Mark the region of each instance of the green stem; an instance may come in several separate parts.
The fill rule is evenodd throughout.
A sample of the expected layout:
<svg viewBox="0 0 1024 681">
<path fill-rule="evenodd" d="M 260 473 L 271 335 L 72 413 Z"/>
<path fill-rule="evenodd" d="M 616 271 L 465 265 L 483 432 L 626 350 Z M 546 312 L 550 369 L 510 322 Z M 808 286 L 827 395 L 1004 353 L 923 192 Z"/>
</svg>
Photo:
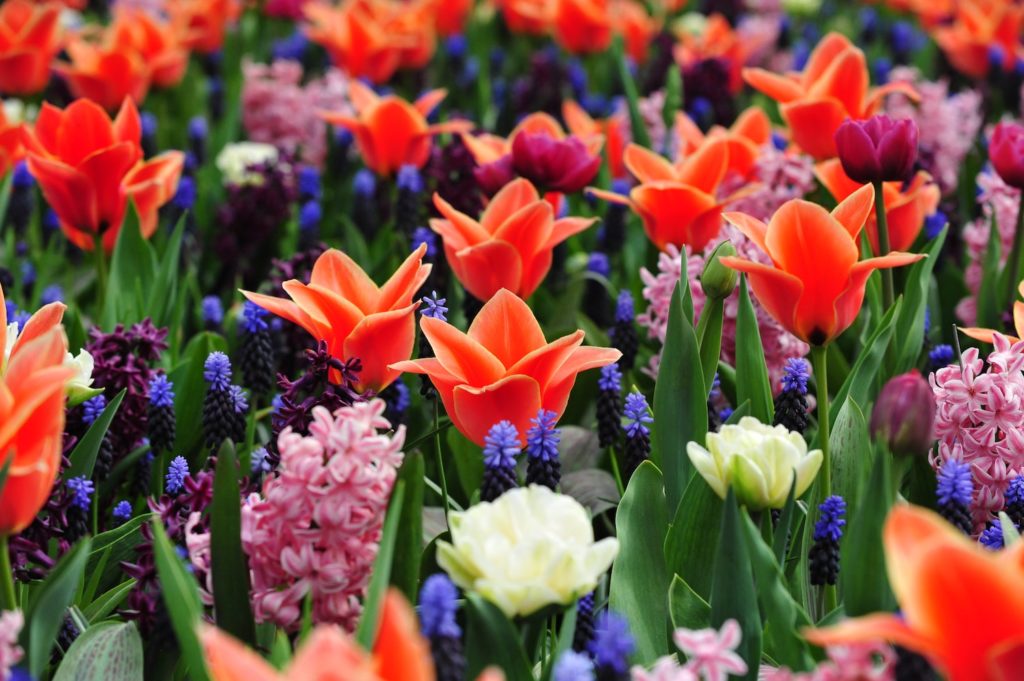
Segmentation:
<svg viewBox="0 0 1024 681">
<path fill-rule="evenodd" d="M 821 499 L 825 499 L 832 495 L 831 465 L 829 441 L 830 429 L 829 399 L 827 377 L 827 346 L 813 346 L 811 352 L 817 390 L 816 392 L 819 446 L 823 453 L 822 470 L 822 492 Z"/>
<path fill-rule="evenodd" d="M 451 511 L 449 497 L 444 468 L 440 438 L 439 423 L 439 409 L 437 397 L 434 402 L 435 456 L 439 479 L 442 492 L 443 502 L 443 506 L 445 510 L 445 515 L 446 527 L 448 524 L 448 515 Z"/>
<path fill-rule="evenodd" d="M 0 535 L 0 574 L 0 600 L 0 607 L 4 610 L 14 610 L 18 608 L 17 599 L 15 593 L 15 588 L 8 544 L 8 535 Z"/>
<path fill-rule="evenodd" d="M 608 452 L 611 464 L 613 474 L 620 497 L 624 494 L 625 488 L 621 474 L 620 468 L 618 463 L 616 451 L 614 445 L 608 447 Z"/>
<path fill-rule="evenodd" d="M 878 257 L 886 256 L 891 250 L 885 205 L 883 185 L 880 181 L 874 182 L 876 218 L 879 249 Z M 881 270 L 883 285 L 883 299 L 884 307 L 887 311 L 893 304 L 895 297 L 894 288 L 893 273 L 891 268 L 886 268 Z"/>
<path fill-rule="evenodd" d="M 1021 257 L 1024 246 L 1024 198 L 1022 198 L 1018 209 L 1016 227 L 1011 251 L 1007 260 L 1008 271 L 1009 275 L 1005 284 L 1006 308 L 1010 307 L 1015 299 L 1015 292 L 1020 276 Z"/>
<path fill-rule="evenodd" d="M 105 305 L 105 299 L 107 288 L 107 268 L 106 257 L 102 241 L 102 236 L 97 232 L 94 242 L 94 255 L 96 260 L 97 278 L 97 293 L 98 309 L 101 315 Z"/>
</svg>

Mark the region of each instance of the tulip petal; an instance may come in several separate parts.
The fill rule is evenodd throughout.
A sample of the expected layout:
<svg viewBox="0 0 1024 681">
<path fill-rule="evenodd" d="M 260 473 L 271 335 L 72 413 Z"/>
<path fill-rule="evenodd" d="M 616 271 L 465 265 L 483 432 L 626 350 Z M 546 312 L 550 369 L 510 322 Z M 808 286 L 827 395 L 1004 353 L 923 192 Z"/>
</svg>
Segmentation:
<svg viewBox="0 0 1024 681">
<path fill-rule="evenodd" d="M 519 374 L 531 376 L 536 380 L 543 395 L 556 373 L 574 353 L 575 349 L 582 345 L 585 335 L 581 329 L 574 333 L 560 338 L 530 352 L 509 367 L 508 374 Z"/>
<path fill-rule="evenodd" d="M 125 98 L 117 115 L 113 122 L 113 131 L 115 140 L 119 142 L 129 142 L 137 145 L 140 144 L 142 132 L 141 127 L 141 120 L 136 106 L 134 102 L 131 98 Z"/>
<path fill-rule="evenodd" d="M 1015 328 L 1018 338 L 1024 337 L 1024 302 L 1016 301 L 1013 306 L 1013 316 Z M 0 304 L 2 304 L 2 300 L 0 300 Z"/>
<path fill-rule="evenodd" d="M 500 289 L 490 300 L 485 303 L 469 327 L 468 336 L 485 347 L 499 359 L 505 367 L 511 367 L 529 354 L 546 346 L 546 342 L 542 329 L 528 306 L 523 300 L 507 289 Z"/>
<path fill-rule="evenodd" d="M 289 280 L 282 285 L 285 292 L 293 299 L 300 310 L 304 313 L 303 318 L 311 325 L 306 329 L 318 340 L 325 340 L 330 338 L 330 322 L 328 316 L 321 308 L 321 300 L 322 296 L 318 294 L 308 286 L 296 280 Z"/>
<path fill-rule="evenodd" d="M 428 247 L 424 242 L 410 254 L 396 271 L 380 289 L 379 298 L 376 311 L 381 312 L 389 310 L 397 306 L 404 306 L 410 303 L 414 294 L 418 291 L 428 277 L 432 268 L 431 264 L 424 265 L 422 261 Z"/>
<path fill-rule="evenodd" d="M 550 240 L 554 224 L 552 208 L 548 201 L 539 200 L 518 210 L 507 218 L 496 230 L 493 235 L 494 239 L 506 242 L 513 246 L 524 262 L 530 260 L 534 254 L 543 249 Z"/>
<path fill-rule="evenodd" d="M 687 245 L 698 251 L 704 248 L 707 242 L 697 243 L 702 240 L 695 238 L 693 224 L 699 217 L 718 205 L 714 197 L 693 187 L 678 183 L 660 183 L 640 185 L 632 190 L 631 197 L 638 213 L 643 219 L 645 231 L 654 244 L 662 251 L 670 243 L 680 247 Z"/>
<path fill-rule="evenodd" d="M 869 79 L 865 54 L 859 49 L 851 47 L 840 54 L 830 63 L 823 74 L 808 89 L 806 96 L 811 99 L 827 96 L 836 98 L 850 116 L 859 116 L 868 91 Z"/>
<path fill-rule="evenodd" d="M 789 126 L 792 141 L 806 153 L 819 160 L 835 157 L 837 153 L 834 138 L 835 132 L 849 115 L 840 101 L 833 97 L 828 96 L 817 100 L 803 99 L 780 106 L 782 116 Z"/>
<path fill-rule="evenodd" d="M 546 276 L 551 267 L 553 259 L 553 251 L 550 249 L 543 249 L 534 256 L 528 263 L 524 263 L 520 286 L 518 294 L 526 300 L 534 293 Z"/>
<path fill-rule="evenodd" d="M 120 230 L 120 222 L 125 210 L 125 197 L 122 191 L 122 182 L 128 172 L 135 164 L 141 154 L 139 147 L 130 143 L 122 142 L 97 151 L 80 162 L 78 171 L 90 178 L 96 199 L 100 220 L 108 223 L 107 230 L 116 233 Z"/>
<path fill-rule="evenodd" d="M 360 266 L 345 253 L 336 249 L 329 249 L 319 257 L 313 267 L 310 278 L 310 283 L 336 292 L 361 310 L 366 314 L 376 311 L 380 295 L 379 289 Z"/>
<path fill-rule="evenodd" d="M 615 349 L 585 346 L 581 346 L 574 349 L 572 353 L 566 360 L 551 379 L 543 395 L 543 407 L 561 416 L 565 409 L 572 388 L 579 373 L 584 371 L 609 365 L 617 361 L 621 356 L 621 352 Z"/>
<path fill-rule="evenodd" d="M 429 644 L 420 633 L 419 623 L 414 612 L 398 591 L 392 588 L 386 594 L 381 612 L 380 623 L 373 649 L 373 654 L 376 665 L 376 677 L 383 681 L 435 681 L 434 666 Z M 337 660 L 332 656 L 321 656 L 319 665 L 337 665 Z M 343 640 L 351 647 L 356 647 L 340 634 L 336 634 L 339 639 Z"/>
<path fill-rule="evenodd" d="M 505 186 L 495 194 L 481 216 L 479 225 L 489 234 L 504 238 L 497 234 L 498 229 L 507 221 L 509 217 L 531 204 L 538 202 L 540 198 L 536 189 L 526 178 L 517 178 Z"/>
<path fill-rule="evenodd" d="M 758 301 L 767 312 L 786 329 L 803 340 L 807 339 L 798 326 L 796 316 L 797 305 L 803 293 L 804 285 L 799 279 L 781 270 L 759 263 L 740 258 L 727 256 L 721 258 L 721 262 L 731 268 L 747 274 L 754 294 Z"/>
<path fill-rule="evenodd" d="M 642 183 L 661 181 L 677 181 L 678 177 L 675 167 L 663 157 L 635 143 L 630 143 L 625 149 L 623 159 L 626 166 L 630 173 Z"/>
<path fill-rule="evenodd" d="M 292 301 L 242 290 L 243 295 L 251 302 L 274 315 L 298 325 L 316 338 L 319 326 L 297 305 Z"/>
<path fill-rule="evenodd" d="M 200 624 L 200 638 L 203 645 L 206 664 L 211 677 L 220 681 L 280 681 L 277 671 L 257 654 L 233 637 L 210 625 Z M 317 634 L 313 633 L 308 643 L 312 643 Z M 298 654 L 300 658 L 305 649 Z M 307 643 L 306 648 L 311 648 Z"/>
<path fill-rule="evenodd" d="M 23 127 L 23 141 L 27 150 L 42 155 L 57 154 L 57 140 L 63 116 L 63 111 L 44 100 L 33 127 Z"/>
<path fill-rule="evenodd" d="M 44 306 L 32 315 L 20 331 L 11 352 L 12 357 L 20 351 L 27 344 L 60 325 L 66 306 L 60 302 L 54 302 Z M 4 301 L 0 296 L 0 306 Z"/>
<path fill-rule="evenodd" d="M 690 185 L 708 194 L 713 195 L 729 167 L 729 142 L 721 137 L 709 139 L 692 154 L 685 159 L 679 171 L 679 179 L 682 183 Z"/>
<path fill-rule="evenodd" d="M 452 421 L 454 427 L 461 432 L 465 432 L 464 426 L 458 418 L 454 405 L 454 388 L 464 383 L 463 379 L 451 373 L 434 357 L 397 362 L 388 367 L 397 371 L 425 375 L 429 377 L 441 400 L 447 414 Z"/>
<path fill-rule="evenodd" d="M 929 656 L 938 651 L 938 643 L 909 628 L 906 623 L 895 615 L 887 614 L 875 614 L 843 621 L 836 625 L 822 629 L 804 629 L 802 633 L 807 640 L 815 645 L 824 646 L 874 642 L 885 640 Z"/>
<path fill-rule="evenodd" d="M 958 330 L 966 336 L 984 343 L 992 344 L 996 331 L 992 329 L 973 327 L 958 327 Z M 1011 339 L 1011 342 L 1015 342 L 1019 339 L 1019 335 L 1017 339 Z"/>
<path fill-rule="evenodd" d="M 833 158 L 816 164 L 814 168 L 815 175 L 818 180 L 838 202 L 842 201 L 864 185 L 856 182 L 849 178 L 843 170 L 842 165 L 838 158 Z"/>
<path fill-rule="evenodd" d="M 466 289 L 479 300 L 486 301 L 503 288 L 518 292 L 521 287 L 523 268 L 522 260 L 517 250 L 509 243 L 498 240 L 491 240 L 461 250 L 455 253 L 462 271 L 461 280 Z"/>
<path fill-rule="evenodd" d="M 800 84 L 789 78 L 760 68 L 743 68 L 742 73 L 743 79 L 753 88 L 782 104 L 799 99 L 804 94 Z"/>
<path fill-rule="evenodd" d="M 614 204 L 630 206 L 631 204 L 630 198 L 618 193 L 591 187 L 587 187 L 585 192 L 588 196 L 597 198 Z"/>
<path fill-rule="evenodd" d="M 565 121 L 568 129 L 573 135 L 581 138 L 594 133 L 598 131 L 598 124 L 578 103 L 569 99 L 565 99 L 562 105 L 562 117 Z"/>
<path fill-rule="evenodd" d="M 865 184 L 851 193 L 838 204 L 831 214 L 847 231 L 852 239 L 856 239 L 862 229 L 874 206 L 875 195 L 874 188 L 871 184 Z"/>
<path fill-rule="evenodd" d="M 802 73 L 802 82 L 809 85 L 815 82 L 822 77 L 833 63 L 837 59 L 845 52 L 854 47 L 850 40 L 845 36 L 836 32 L 831 32 L 822 38 L 812 51 Z"/>
<path fill-rule="evenodd" d="M 472 246 L 490 239 L 491 233 L 479 223 L 456 209 L 437 193 L 435 193 L 433 199 L 435 207 L 462 237 L 466 244 Z"/>
<path fill-rule="evenodd" d="M 407 307 L 369 315 L 359 322 L 344 341 L 345 359 L 357 357 L 361 360 L 362 369 L 357 376 L 357 388 L 374 390 L 377 394 L 398 378 L 401 372 L 387 367 L 410 357 L 415 343 L 415 310 L 418 304 L 412 304 Z"/>
<path fill-rule="evenodd" d="M 752 216 L 739 212 L 725 212 L 721 215 L 726 221 L 735 226 L 746 236 L 754 242 L 763 252 L 768 253 L 768 249 L 765 242 L 765 238 L 768 227 L 764 222 Z"/>
<path fill-rule="evenodd" d="M 429 117 L 430 113 L 447 97 L 447 90 L 443 89 L 435 89 L 425 93 L 415 100 L 413 104 L 414 108 L 424 117 Z"/>
<path fill-rule="evenodd" d="M 28 165 L 32 174 L 38 182 L 45 198 L 63 223 L 72 228 L 83 232 L 96 233 L 100 220 L 93 184 L 90 178 L 77 170 L 59 161 L 29 154 Z"/>
<path fill-rule="evenodd" d="M 307 285 L 287 283 L 285 289 L 306 312 L 318 323 L 322 320 L 323 327 L 317 339 L 333 339 L 337 343 L 347 338 L 352 331 L 366 316 L 362 311 L 334 291 L 313 284 Z"/>
<path fill-rule="evenodd" d="M 60 157 L 62 161 L 71 166 L 77 166 L 87 157 L 97 151 L 112 146 L 115 142 L 114 130 L 110 119 L 105 111 L 93 101 L 88 99 L 78 99 L 65 109 L 57 135 L 56 155 Z"/>
<path fill-rule="evenodd" d="M 421 330 L 430 343 L 436 357 L 445 369 L 471 386 L 484 386 L 495 382 L 505 374 L 505 367 L 500 360 L 483 345 L 446 322 L 427 317 L 421 319 Z"/>
<path fill-rule="evenodd" d="M 483 387 L 457 386 L 454 391 L 455 410 L 464 428 L 463 433 L 475 444 L 482 446 L 489 429 L 501 420 L 510 420 L 520 433 L 525 433 L 530 427 L 530 419 L 536 416 L 542 405 L 539 387 L 532 377 L 520 375 L 511 375 Z"/>
<path fill-rule="evenodd" d="M 750 141 L 759 146 L 767 143 L 771 137 L 771 122 L 766 112 L 760 106 L 751 106 L 740 115 L 730 128 L 731 132 Z"/>
</svg>

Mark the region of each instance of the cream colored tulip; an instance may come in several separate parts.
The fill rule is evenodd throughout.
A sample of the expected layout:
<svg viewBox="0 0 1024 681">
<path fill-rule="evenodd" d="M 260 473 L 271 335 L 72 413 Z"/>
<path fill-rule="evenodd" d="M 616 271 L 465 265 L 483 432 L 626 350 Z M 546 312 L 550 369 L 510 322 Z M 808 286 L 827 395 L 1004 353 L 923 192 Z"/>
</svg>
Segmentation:
<svg viewBox="0 0 1024 681">
<path fill-rule="evenodd" d="M 724 425 L 719 432 L 707 434 L 707 449 L 694 442 L 687 443 L 687 452 L 691 461 L 699 473 L 718 495 L 724 499 L 729 488 L 733 488 L 739 502 L 754 510 L 784 507 L 796 472 L 796 496 L 802 495 L 811 484 L 821 465 L 823 456 L 821 450 L 809 451 L 801 434 L 789 431 L 784 426 L 768 426 L 752 417 L 744 417 L 735 425 Z"/>
<path fill-rule="evenodd" d="M 508 616 L 528 615 L 552 604 L 568 604 L 580 596 L 593 590 L 602 574 L 607 571 L 618 552 L 619 546 L 615 538 L 607 538 L 595 543 L 589 513 L 574 499 L 537 485 L 511 490 L 492 502 L 480 503 L 463 512 L 449 514 L 452 542 L 437 542 L 437 562 L 460 588 L 477 593 L 497 606 Z"/>
</svg>

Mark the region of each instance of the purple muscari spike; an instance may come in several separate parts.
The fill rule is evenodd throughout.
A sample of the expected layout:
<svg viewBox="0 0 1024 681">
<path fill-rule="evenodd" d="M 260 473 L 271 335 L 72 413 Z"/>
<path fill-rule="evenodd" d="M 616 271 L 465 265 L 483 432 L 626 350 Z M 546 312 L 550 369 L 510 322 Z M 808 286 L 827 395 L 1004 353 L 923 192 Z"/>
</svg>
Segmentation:
<svg viewBox="0 0 1024 681">
<path fill-rule="evenodd" d="M 228 389 L 233 405 L 234 410 L 236 414 L 245 414 L 249 408 L 249 403 L 245 391 L 239 386 L 235 385 L 231 385 Z"/>
<path fill-rule="evenodd" d="M 609 611 L 605 611 L 599 615 L 596 621 L 594 635 L 588 649 L 600 674 L 601 670 L 606 669 L 612 673 L 608 678 L 613 678 L 626 673 L 629 668 L 629 659 L 636 649 L 635 640 L 630 631 L 627 620 L 619 614 Z"/>
<path fill-rule="evenodd" d="M 559 657 L 554 666 L 552 673 L 552 681 L 594 681 L 594 665 L 589 656 L 583 653 L 567 650 Z"/>
<path fill-rule="evenodd" d="M 321 223 L 322 217 L 322 208 L 320 204 L 317 200 L 309 200 L 303 204 L 299 212 L 298 221 L 300 231 L 307 232 L 317 229 Z"/>
<path fill-rule="evenodd" d="M 440 636 L 447 637 L 460 637 L 462 632 L 456 620 L 456 613 L 458 606 L 458 591 L 450 579 L 444 573 L 437 573 L 427 578 L 424 582 L 419 595 L 419 612 L 422 634 L 429 639 Z"/>
<path fill-rule="evenodd" d="M 87 425 L 92 425 L 99 417 L 106 407 L 107 403 L 105 396 L 100 394 L 85 401 L 82 405 L 83 409 L 82 418 L 83 422 Z"/>
<path fill-rule="evenodd" d="M 231 364 L 229 359 L 225 353 L 218 351 L 214 351 L 209 354 L 204 365 L 204 378 L 210 385 L 211 389 L 219 391 L 226 391 L 230 388 L 231 374 Z"/>
<path fill-rule="evenodd" d="M 593 251 L 588 258 L 587 271 L 597 274 L 606 278 L 611 274 L 611 267 L 608 256 L 604 253 L 599 251 Z"/>
<path fill-rule="evenodd" d="M 632 439 L 641 436 L 649 436 L 650 432 L 646 425 L 653 422 L 653 418 L 649 413 L 648 406 L 645 396 L 638 392 L 632 392 L 626 397 L 624 409 L 624 416 L 628 420 L 624 428 L 628 437 Z"/>
<path fill-rule="evenodd" d="M 788 391 L 795 391 L 803 395 L 807 394 L 807 386 L 810 375 L 810 366 L 806 359 L 797 357 L 787 359 L 784 366 L 784 375 L 782 379 L 782 389 Z"/>
<path fill-rule="evenodd" d="M 560 441 L 560 431 L 556 428 L 557 416 L 554 412 L 541 409 L 537 417 L 531 419 L 532 426 L 527 432 L 527 450 L 530 457 L 543 460 L 552 460 L 558 458 L 558 445 Z"/>
<path fill-rule="evenodd" d="M 72 498 L 71 503 L 83 511 L 88 511 L 90 507 L 93 494 L 95 490 L 94 483 L 90 480 L 83 476 L 79 476 L 67 480 L 66 485 L 72 494 Z"/>
<path fill-rule="evenodd" d="M 503 420 L 493 425 L 485 437 L 485 445 L 483 449 L 484 465 L 489 468 L 509 468 L 514 469 L 516 465 L 516 459 L 520 452 L 519 435 L 515 426 L 509 420 Z"/>
<path fill-rule="evenodd" d="M 223 321 L 224 314 L 222 302 L 217 296 L 210 295 L 203 298 L 201 304 L 202 317 L 205 323 L 212 326 L 219 326 Z"/>
<path fill-rule="evenodd" d="M 116 504 L 112 512 L 112 516 L 119 521 L 123 523 L 132 517 L 132 505 L 126 500 L 122 500 Z"/>
<path fill-rule="evenodd" d="M 616 363 L 612 363 L 601 368 L 598 383 L 600 390 L 617 392 L 621 391 L 621 383 L 622 375 L 621 371 Z"/>
<path fill-rule="evenodd" d="M 252 452 L 250 460 L 250 468 L 253 475 L 268 472 L 273 468 L 269 459 L 269 451 L 264 447 L 259 447 Z"/>
<path fill-rule="evenodd" d="M 947 344 L 940 344 L 931 349 L 928 354 L 929 362 L 931 369 L 935 370 L 946 367 L 953 362 L 955 352 L 952 346 Z"/>
<path fill-rule="evenodd" d="M 12 185 L 13 189 L 25 189 L 31 187 L 34 183 L 34 179 L 28 168 L 27 162 L 23 161 L 16 165 L 13 172 Z"/>
<path fill-rule="evenodd" d="M 819 506 L 820 516 L 815 525 L 813 536 L 816 541 L 827 539 L 838 541 L 842 536 L 846 522 L 843 517 L 846 511 L 846 504 L 842 496 L 832 495 Z"/>
<path fill-rule="evenodd" d="M 411 248 L 416 251 L 424 242 L 427 246 L 425 258 L 429 260 L 435 258 L 438 252 L 438 242 L 437 235 L 427 227 L 419 226 L 413 232 L 411 238 Z"/>
<path fill-rule="evenodd" d="M 186 479 L 190 474 L 188 463 L 182 456 L 177 456 L 170 462 L 166 476 L 166 491 L 171 494 L 176 494 L 182 490 Z"/>
<path fill-rule="evenodd" d="M 160 408 L 173 407 L 174 405 L 175 394 L 173 390 L 173 383 L 163 374 L 158 374 L 149 382 L 149 400 L 151 406 Z"/>
<path fill-rule="evenodd" d="M 356 195 L 366 198 L 372 196 L 376 190 L 376 177 L 372 172 L 365 168 L 358 171 L 355 175 L 353 181 L 353 189 Z"/>
<path fill-rule="evenodd" d="M 979 543 L 991 550 L 996 551 L 1000 550 L 1004 548 L 1004 538 L 1002 524 L 1000 519 L 996 518 L 990 522 L 988 526 L 979 536 Z"/>
<path fill-rule="evenodd" d="M 622 290 L 619 294 L 616 306 L 615 318 L 617 322 L 622 323 L 632 322 L 634 318 L 634 300 L 632 294 L 627 290 Z"/>
<path fill-rule="evenodd" d="M 46 305 L 55 302 L 62 302 L 64 298 L 64 293 L 60 285 L 53 284 L 42 290 L 40 297 L 40 305 Z"/>
<path fill-rule="evenodd" d="M 266 310 L 254 303 L 247 300 L 243 306 L 242 320 L 240 326 L 243 331 L 250 334 L 254 334 L 269 329 L 269 325 L 264 319 L 268 314 Z"/>
<path fill-rule="evenodd" d="M 194 179 L 185 174 L 180 178 L 176 192 L 172 200 L 172 205 L 182 211 L 189 210 L 194 206 L 197 196 L 197 189 Z"/>
<path fill-rule="evenodd" d="M 973 495 L 973 483 L 970 465 L 953 459 L 948 459 L 942 466 L 938 472 L 937 499 L 939 505 L 944 505 L 955 503 L 969 506 Z"/>
<path fill-rule="evenodd" d="M 296 182 L 300 198 L 304 200 L 318 200 L 321 196 L 321 176 L 319 171 L 315 166 L 304 165 L 299 169 Z"/>
<path fill-rule="evenodd" d="M 396 183 L 399 190 L 414 193 L 421 193 L 424 189 L 424 184 L 422 176 L 418 168 L 413 165 L 406 164 L 400 167 L 397 173 L 396 179 Z"/>
</svg>

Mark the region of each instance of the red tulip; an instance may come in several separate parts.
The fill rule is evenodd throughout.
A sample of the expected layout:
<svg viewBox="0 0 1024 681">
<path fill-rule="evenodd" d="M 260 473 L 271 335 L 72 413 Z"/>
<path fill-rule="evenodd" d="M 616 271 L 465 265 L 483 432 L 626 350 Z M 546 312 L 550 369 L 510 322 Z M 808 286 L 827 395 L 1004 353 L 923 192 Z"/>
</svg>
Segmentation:
<svg viewBox="0 0 1024 681">
<path fill-rule="evenodd" d="M 39 93 L 49 81 L 51 63 L 60 50 L 60 5 L 56 3 L 37 5 L 27 0 L 8 0 L 0 4 L 0 92 L 16 95 L 25 95 Z"/>
<path fill-rule="evenodd" d="M 1016 123 L 1003 123 L 996 125 L 989 144 L 989 157 L 994 168 L 1001 178 L 1009 185 L 1018 189 L 1024 189 L 1024 126 Z"/>
<path fill-rule="evenodd" d="M 850 178 L 860 183 L 898 181 L 906 179 L 910 174 L 917 158 L 918 130 L 916 123 L 910 119 L 894 120 L 885 115 L 875 115 L 864 121 L 848 119 L 840 125 L 835 134 L 835 142 L 839 158 L 845 172 Z"/>
</svg>

